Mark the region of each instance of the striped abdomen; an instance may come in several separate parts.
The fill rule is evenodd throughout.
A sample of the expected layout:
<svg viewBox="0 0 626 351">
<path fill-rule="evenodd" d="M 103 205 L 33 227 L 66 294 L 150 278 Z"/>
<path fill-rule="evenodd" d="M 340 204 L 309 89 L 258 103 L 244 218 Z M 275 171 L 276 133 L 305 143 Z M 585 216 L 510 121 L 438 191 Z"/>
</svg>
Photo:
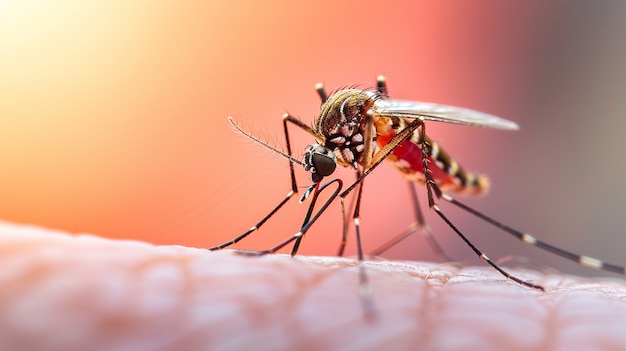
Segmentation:
<svg viewBox="0 0 626 351">
<path fill-rule="evenodd" d="M 488 179 L 481 175 L 476 175 L 466 171 L 435 142 L 426 136 L 426 140 L 430 173 L 433 179 L 442 190 L 461 193 L 482 194 L 488 189 Z M 387 158 L 392 164 L 410 180 L 424 183 L 425 179 L 423 171 L 420 131 L 418 128 L 410 138 L 397 146 Z M 384 146 L 398 131 L 404 129 L 410 122 L 400 118 L 384 118 L 378 117 L 375 123 L 377 134 L 376 144 L 380 147 Z"/>
</svg>

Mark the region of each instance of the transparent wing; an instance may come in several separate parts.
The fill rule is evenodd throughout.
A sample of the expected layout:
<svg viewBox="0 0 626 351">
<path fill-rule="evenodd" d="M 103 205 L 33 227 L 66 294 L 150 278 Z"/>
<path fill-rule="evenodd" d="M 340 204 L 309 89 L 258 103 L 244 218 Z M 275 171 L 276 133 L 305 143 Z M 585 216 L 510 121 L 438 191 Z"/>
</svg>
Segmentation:
<svg viewBox="0 0 626 351">
<path fill-rule="evenodd" d="M 491 128 L 514 130 L 520 129 L 516 123 L 488 114 L 469 109 L 432 103 L 408 101 L 392 99 L 377 99 L 374 106 L 375 113 L 382 117 L 418 118 L 421 117 L 427 120 Z"/>
</svg>

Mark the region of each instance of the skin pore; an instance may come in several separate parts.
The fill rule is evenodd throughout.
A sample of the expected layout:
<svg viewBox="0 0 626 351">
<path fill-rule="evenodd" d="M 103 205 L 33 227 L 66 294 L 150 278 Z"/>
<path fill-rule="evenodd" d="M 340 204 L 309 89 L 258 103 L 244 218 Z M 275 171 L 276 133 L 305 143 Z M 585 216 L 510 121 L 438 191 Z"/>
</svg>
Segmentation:
<svg viewBox="0 0 626 351">
<path fill-rule="evenodd" d="M 75 235 L 39 228 L 0 222 L 0 349 L 93 350 L 149 350 L 334 349 L 349 350 L 404 349 L 559 350 L 626 349 L 626 284 L 623 280 L 591 279 L 519 270 L 515 272 L 546 287 L 545 294 L 508 281 L 489 267 L 455 267 L 451 265 L 415 262 L 365 261 L 375 312 L 375 318 L 364 318 L 359 293 L 358 268 L 354 259 L 277 255 L 246 257 L 229 250 L 215 252 L 179 246 L 157 246 L 135 241 L 116 241 L 85 234 Z"/>
</svg>

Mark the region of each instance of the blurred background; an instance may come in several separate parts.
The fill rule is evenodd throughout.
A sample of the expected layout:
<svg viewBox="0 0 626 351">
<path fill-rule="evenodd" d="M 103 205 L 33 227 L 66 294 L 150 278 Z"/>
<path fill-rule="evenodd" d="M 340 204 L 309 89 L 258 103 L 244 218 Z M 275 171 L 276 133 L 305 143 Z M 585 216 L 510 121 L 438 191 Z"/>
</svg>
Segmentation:
<svg viewBox="0 0 626 351">
<path fill-rule="evenodd" d="M 464 106 L 516 121 L 522 130 L 512 132 L 430 123 L 427 131 L 468 169 L 491 176 L 491 191 L 482 198 L 462 198 L 466 203 L 506 223 L 566 249 L 626 265 L 626 181 L 626 139 L 626 1 L 550 1 L 500 2 L 407 1 L 384 4 L 379 1 L 342 2 L 244 1 L 109 1 L 105 2 L 0 0 L 0 219 L 122 239 L 144 240 L 152 243 L 207 247 L 226 241 L 252 226 L 278 203 L 290 188 L 287 162 L 232 131 L 225 118 L 233 115 L 243 126 L 279 148 L 285 146 L 280 117 L 287 111 L 309 124 L 320 109 L 313 86 L 323 81 L 328 89 L 351 84 L 374 85 L 377 74 L 386 75 L 391 97 Z M 365 251 L 371 251 L 409 225 L 413 218 L 406 182 L 394 168 L 383 164 L 365 183 L 362 218 Z M 602 275 L 521 243 L 443 202 L 440 206 L 470 238 L 493 258 L 515 255 L 531 258 L 537 265 L 585 275 Z M 251 249 L 267 249 L 298 231 L 307 206 L 293 200 L 258 232 L 237 247 Z M 309 255 L 335 255 L 341 234 L 340 208 L 336 202 L 308 233 L 299 252 Z M 469 264 L 483 264 L 436 216 L 429 212 L 427 219 L 450 256 Z M 389 251 L 385 257 L 396 259 L 436 260 L 423 238 L 416 235 Z M 312 139 L 304 133 L 292 132 L 297 157 Z M 309 185 L 309 176 L 298 169 L 298 185 Z M 354 178 L 351 170 L 337 172 L 346 182 Z M 356 254 L 352 236 L 347 253 Z"/>
</svg>

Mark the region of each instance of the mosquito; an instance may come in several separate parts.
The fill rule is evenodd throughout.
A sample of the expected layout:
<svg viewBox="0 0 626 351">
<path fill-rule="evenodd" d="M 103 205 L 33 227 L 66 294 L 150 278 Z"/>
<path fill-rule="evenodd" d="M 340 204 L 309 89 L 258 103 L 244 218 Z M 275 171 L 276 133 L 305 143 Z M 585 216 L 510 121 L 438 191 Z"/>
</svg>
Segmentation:
<svg viewBox="0 0 626 351">
<path fill-rule="evenodd" d="M 247 254 L 260 255 L 273 253 L 293 242 L 291 256 L 296 255 L 302 239 L 310 227 L 336 198 L 340 198 L 343 222 L 343 231 L 338 255 L 342 256 L 346 245 L 349 219 L 346 215 L 345 199 L 352 191 L 357 191 L 352 215 L 359 263 L 365 260 L 361 244 L 360 221 L 361 197 L 365 178 L 385 160 L 401 172 L 409 182 L 415 217 L 415 223 L 405 231 L 393 238 L 373 254 L 379 254 L 418 230 L 422 232 L 437 254 L 445 257 L 443 251 L 428 229 L 418 202 L 416 185 L 426 186 L 428 205 L 463 241 L 476 255 L 508 279 L 527 287 L 543 291 L 545 287 L 512 275 L 493 261 L 461 232 L 439 207 L 436 200 L 443 200 L 462 209 L 524 242 L 585 266 L 625 275 L 626 268 L 583 255 L 575 254 L 539 240 L 531 234 L 514 229 L 460 202 L 447 193 L 483 194 L 488 188 L 488 179 L 484 176 L 468 172 L 439 145 L 426 134 L 426 121 L 433 121 L 506 130 L 520 129 L 516 123 L 488 114 L 468 109 L 431 103 L 407 101 L 389 98 L 385 77 L 379 75 L 375 89 L 343 88 L 328 94 L 321 83 L 315 87 L 322 102 L 319 115 L 310 127 L 288 113 L 283 116 L 283 125 L 286 143 L 286 152 L 281 151 L 242 129 L 229 116 L 229 122 L 237 131 L 288 160 L 291 179 L 291 189 L 282 201 L 255 225 L 234 239 L 208 249 L 220 250 L 238 242 L 257 230 L 289 201 L 298 191 L 294 170 L 295 163 L 310 173 L 312 183 L 300 198 L 300 202 L 311 199 L 300 230 L 287 239 L 272 248 L 261 251 L 241 251 Z M 288 125 L 293 125 L 307 132 L 315 139 L 315 143 L 307 147 L 302 160 L 295 158 L 292 153 Z M 324 182 L 335 170 L 337 165 L 354 169 L 357 179 L 343 190 L 343 180 L 335 178 Z M 319 194 L 332 185 L 334 189 L 329 197 L 316 212 L 314 210 Z M 360 264 L 361 270 L 360 278 L 362 287 L 367 287 L 367 277 Z"/>
</svg>

